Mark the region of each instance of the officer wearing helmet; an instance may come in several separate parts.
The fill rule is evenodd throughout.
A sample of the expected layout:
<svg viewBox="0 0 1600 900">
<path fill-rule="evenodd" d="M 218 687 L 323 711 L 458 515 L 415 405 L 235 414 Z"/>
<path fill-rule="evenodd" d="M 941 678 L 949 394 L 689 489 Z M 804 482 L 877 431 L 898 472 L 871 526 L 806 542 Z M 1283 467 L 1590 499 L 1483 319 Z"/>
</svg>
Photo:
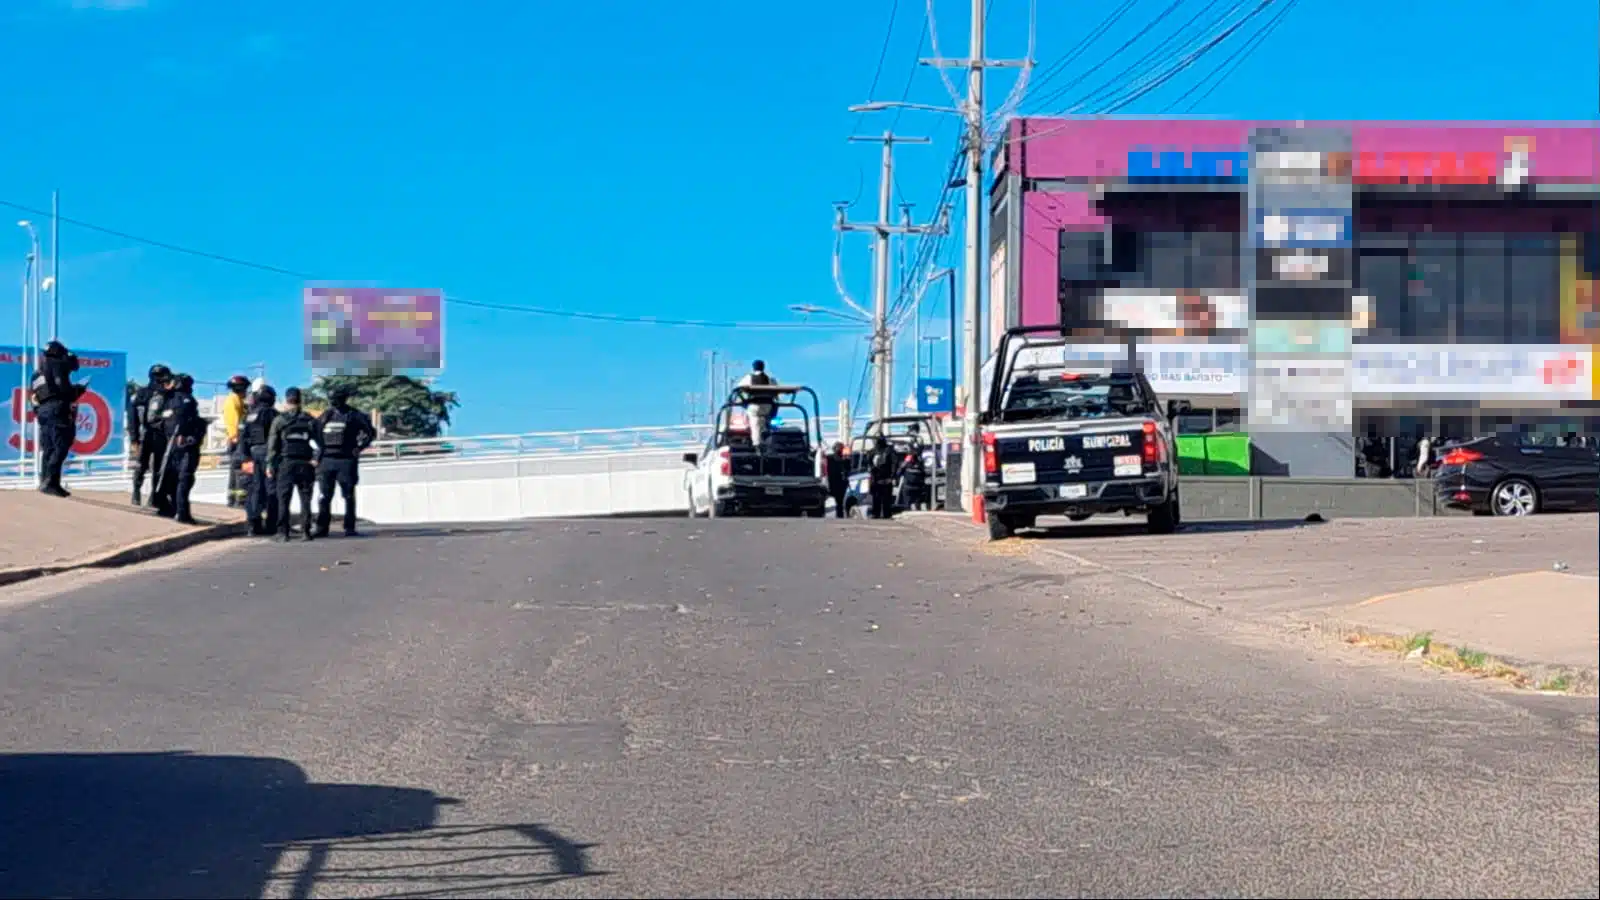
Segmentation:
<svg viewBox="0 0 1600 900">
<path fill-rule="evenodd" d="M 278 541 L 288 541 L 292 530 L 291 506 L 294 495 L 298 492 L 302 514 L 303 540 L 313 540 L 312 490 L 319 444 L 317 421 L 301 408 L 302 394 L 298 387 L 289 387 L 284 394 L 284 408 L 271 425 L 268 437 L 268 476 L 274 481 L 278 511 Z"/>
<path fill-rule="evenodd" d="M 160 515 L 169 516 L 184 524 L 197 524 L 190 509 L 190 497 L 198 468 L 201 449 L 210 422 L 199 414 L 198 405 L 192 394 L 194 380 L 187 373 L 173 376 L 172 389 L 162 413 L 163 429 L 167 446 L 165 464 L 157 486 L 154 502 Z"/>
<path fill-rule="evenodd" d="M 337 482 L 343 503 L 343 533 L 347 536 L 357 536 L 356 497 L 359 456 L 377 437 L 369 417 L 349 404 L 351 393 L 348 388 L 337 386 L 328 392 L 330 406 L 318 420 L 320 444 L 317 472 L 319 503 L 317 518 L 317 537 L 326 536 L 330 529 L 333 488 Z"/>
<path fill-rule="evenodd" d="M 76 435 L 76 403 L 86 388 L 72 382 L 71 375 L 80 367 L 77 357 L 58 341 L 52 339 L 46 347 L 31 386 L 41 454 L 40 491 L 59 497 L 70 496 L 61 483 L 62 471 Z"/>
<path fill-rule="evenodd" d="M 127 410 L 127 426 L 131 457 L 136 461 L 132 483 L 132 503 L 136 506 L 141 505 L 141 493 L 145 476 L 149 473 L 157 482 L 164 467 L 166 440 L 162 431 L 161 415 L 169 396 L 172 376 L 171 370 L 165 364 L 155 364 L 148 369 L 148 382 L 136 391 Z"/>
<path fill-rule="evenodd" d="M 229 475 L 226 505 L 231 508 L 244 505 L 245 487 L 241 469 L 245 457 L 240 448 L 239 429 L 247 410 L 247 394 L 250 388 L 250 380 L 242 375 L 235 375 L 227 381 L 228 393 L 223 401 L 222 412 L 226 438 L 226 450 L 229 467 Z"/>
<path fill-rule="evenodd" d="M 246 487 L 245 502 L 246 515 L 252 535 L 273 535 L 278 530 L 278 510 L 277 499 L 272 480 L 269 476 L 269 437 L 278 414 L 276 408 L 276 392 L 270 385 L 260 384 L 253 393 L 239 433 L 239 453 Z"/>
</svg>

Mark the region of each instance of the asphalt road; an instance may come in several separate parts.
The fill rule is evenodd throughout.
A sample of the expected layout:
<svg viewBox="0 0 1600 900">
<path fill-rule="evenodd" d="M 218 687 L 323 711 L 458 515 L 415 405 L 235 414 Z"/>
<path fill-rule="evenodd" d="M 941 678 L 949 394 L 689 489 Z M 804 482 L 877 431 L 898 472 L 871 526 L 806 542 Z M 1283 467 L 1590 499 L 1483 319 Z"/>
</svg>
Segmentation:
<svg viewBox="0 0 1600 900">
<path fill-rule="evenodd" d="M 902 523 L 675 519 L 568 522 L 386 533 L 362 540 L 198 550 L 175 562 L 0 601 L 0 897 L 715 897 L 1600 896 L 1600 778 L 1594 701 L 1518 694 L 1338 657 L 1290 639 L 1250 631 L 1135 582 L 1103 574 L 1068 578 L 967 540 L 940 542 Z"/>
</svg>

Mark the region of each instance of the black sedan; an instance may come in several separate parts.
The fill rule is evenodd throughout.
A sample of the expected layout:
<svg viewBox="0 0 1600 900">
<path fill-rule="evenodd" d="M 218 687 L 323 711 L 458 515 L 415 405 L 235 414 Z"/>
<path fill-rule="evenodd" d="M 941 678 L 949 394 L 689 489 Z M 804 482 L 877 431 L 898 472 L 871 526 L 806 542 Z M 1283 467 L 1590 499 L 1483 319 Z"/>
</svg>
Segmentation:
<svg viewBox="0 0 1600 900">
<path fill-rule="evenodd" d="M 1539 442 L 1536 435 L 1498 434 L 1446 448 L 1434 477 L 1438 499 L 1451 508 L 1468 509 L 1479 515 L 1524 516 L 1544 511 L 1600 509 L 1600 449 L 1591 443 L 1587 446 Z"/>
</svg>

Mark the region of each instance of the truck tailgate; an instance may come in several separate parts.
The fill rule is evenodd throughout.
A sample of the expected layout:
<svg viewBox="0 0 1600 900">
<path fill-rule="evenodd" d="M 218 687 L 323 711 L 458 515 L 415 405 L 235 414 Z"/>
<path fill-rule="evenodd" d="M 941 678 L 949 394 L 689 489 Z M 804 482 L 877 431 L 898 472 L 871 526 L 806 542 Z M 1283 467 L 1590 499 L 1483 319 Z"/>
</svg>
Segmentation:
<svg viewBox="0 0 1600 900">
<path fill-rule="evenodd" d="M 731 453 L 731 463 L 732 475 L 736 477 L 815 477 L 815 461 L 809 455 L 789 454 L 762 454 L 750 451 Z"/>
<path fill-rule="evenodd" d="M 1000 479 L 1002 485 L 1023 484 L 1052 484 L 1081 481 L 1100 481 L 1123 477 L 1140 477 L 1143 473 L 1142 455 L 1143 439 L 1142 423 L 1136 421 L 1109 429 L 1097 428 L 1091 431 L 1035 429 L 1013 435 L 997 433 L 995 443 Z"/>
</svg>

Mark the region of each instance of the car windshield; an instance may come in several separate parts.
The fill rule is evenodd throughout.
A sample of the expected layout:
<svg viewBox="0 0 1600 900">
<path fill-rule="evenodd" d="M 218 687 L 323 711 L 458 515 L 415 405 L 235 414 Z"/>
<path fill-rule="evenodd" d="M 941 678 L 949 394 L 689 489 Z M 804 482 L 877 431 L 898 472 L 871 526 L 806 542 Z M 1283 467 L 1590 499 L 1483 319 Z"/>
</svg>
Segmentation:
<svg viewBox="0 0 1600 900">
<path fill-rule="evenodd" d="M 1025 375 L 1014 381 L 1007 392 L 1002 418 L 1011 421 L 1046 418 L 1075 419 L 1151 415 L 1155 410 L 1142 396 L 1135 381 L 1128 375 L 1067 373 L 1062 375 L 1044 377 Z"/>
</svg>

